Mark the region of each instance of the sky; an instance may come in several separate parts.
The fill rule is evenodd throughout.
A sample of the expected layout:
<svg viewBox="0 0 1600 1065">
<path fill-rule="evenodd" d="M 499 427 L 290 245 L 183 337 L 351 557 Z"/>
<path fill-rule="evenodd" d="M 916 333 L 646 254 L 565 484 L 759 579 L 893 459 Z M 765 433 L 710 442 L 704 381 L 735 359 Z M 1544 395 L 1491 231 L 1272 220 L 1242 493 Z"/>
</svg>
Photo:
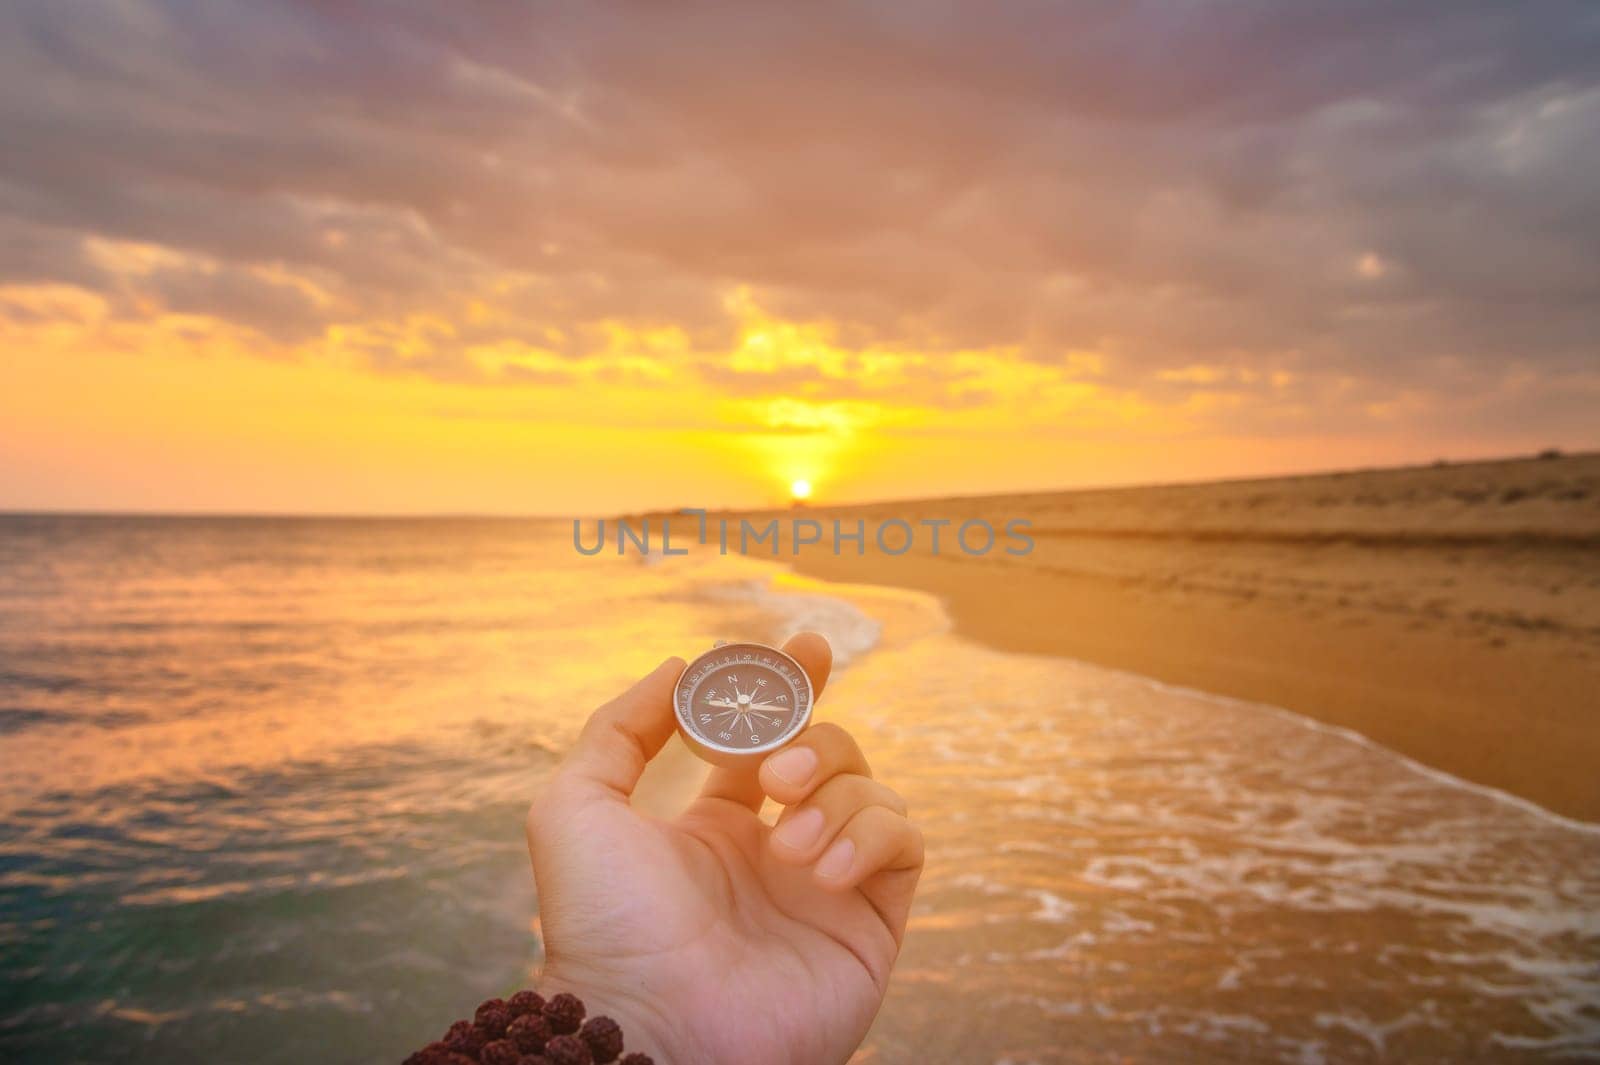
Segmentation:
<svg viewBox="0 0 1600 1065">
<path fill-rule="evenodd" d="M 1148 3 L 266 3 L 259 0 L 22 0 L 0 12 L 0 508 L 353 512 L 596 513 L 630 508 L 772 504 L 803 478 L 821 502 L 1168 481 L 1596 447 L 1600 434 L 1600 4 L 1571 3 L 1170 0 Z"/>
</svg>

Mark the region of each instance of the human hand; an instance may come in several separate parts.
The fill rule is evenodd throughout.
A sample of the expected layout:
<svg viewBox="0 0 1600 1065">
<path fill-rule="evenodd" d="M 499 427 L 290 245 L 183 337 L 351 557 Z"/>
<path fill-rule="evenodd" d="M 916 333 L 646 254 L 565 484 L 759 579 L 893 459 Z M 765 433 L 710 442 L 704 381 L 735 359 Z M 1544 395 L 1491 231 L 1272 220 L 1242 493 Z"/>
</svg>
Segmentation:
<svg viewBox="0 0 1600 1065">
<path fill-rule="evenodd" d="M 849 1059 L 882 1003 L 923 862 L 923 839 L 897 793 L 875 780 L 856 742 L 838 725 L 819 723 L 754 768 L 714 768 L 701 792 L 677 818 L 666 821 L 634 809 L 628 801 L 643 771 L 675 730 L 671 695 L 685 662 L 674 657 L 592 715 L 574 748 L 532 805 L 526 822 L 546 950 L 543 993 L 570 991 L 621 1023 L 630 1050 L 642 1050 L 671 1065 L 824 1065 Z M 804 667 L 819 697 L 829 674 L 832 654 L 824 638 L 807 632 L 783 648 Z M 787 807 L 773 829 L 756 816 L 766 796 Z"/>
</svg>

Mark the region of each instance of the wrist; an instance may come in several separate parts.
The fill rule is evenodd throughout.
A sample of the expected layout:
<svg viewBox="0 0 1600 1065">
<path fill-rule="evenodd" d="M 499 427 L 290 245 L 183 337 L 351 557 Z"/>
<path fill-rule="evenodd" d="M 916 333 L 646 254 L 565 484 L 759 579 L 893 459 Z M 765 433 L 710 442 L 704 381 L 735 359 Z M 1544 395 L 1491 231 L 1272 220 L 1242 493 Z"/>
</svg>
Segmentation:
<svg viewBox="0 0 1600 1065">
<path fill-rule="evenodd" d="M 630 986 L 630 978 L 620 973 L 609 973 L 552 962 L 547 965 L 538 982 L 538 991 L 547 1001 L 562 992 L 574 995 L 584 1002 L 586 1017 L 608 1016 L 620 1026 L 624 1042 L 624 1054 L 639 1052 L 649 1055 L 659 1065 L 683 1065 L 701 1060 L 677 1021 L 655 1005 L 645 989 Z"/>
</svg>

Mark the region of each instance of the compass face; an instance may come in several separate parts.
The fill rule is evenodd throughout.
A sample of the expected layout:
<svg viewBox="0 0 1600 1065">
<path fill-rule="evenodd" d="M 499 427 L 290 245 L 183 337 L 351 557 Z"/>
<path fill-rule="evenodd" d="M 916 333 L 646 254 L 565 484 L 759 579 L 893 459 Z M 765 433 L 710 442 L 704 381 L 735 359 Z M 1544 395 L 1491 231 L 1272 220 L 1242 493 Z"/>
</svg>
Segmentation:
<svg viewBox="0 0 1600 1065">
<path fill-rule="evenodd" d="M 737 643 L 715 648 L 692 661 L 679 679 L 674 699 L 678 726 L 685 739 L 702 757 L 724 764 L 768 753 L 792 739 L 806 724 L 811 714 L 812 690 L 809 679 L 797 662 L 779 650 L 761 644 Z"/>
</svg>

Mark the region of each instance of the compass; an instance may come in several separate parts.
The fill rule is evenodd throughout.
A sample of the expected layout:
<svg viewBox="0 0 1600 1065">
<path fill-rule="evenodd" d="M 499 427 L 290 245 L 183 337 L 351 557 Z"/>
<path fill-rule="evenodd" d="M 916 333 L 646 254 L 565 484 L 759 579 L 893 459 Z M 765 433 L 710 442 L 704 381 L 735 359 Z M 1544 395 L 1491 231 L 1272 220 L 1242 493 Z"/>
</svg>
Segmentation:
<svg viewBox="0 0 1600 1065">
<path fill-rule="evenodd" d="M 690 748 L 704 760 L 723 766 L 748 764 L 786 744 L 806 726 L 812 713 L 813 691 L 810 679 L 798 662 L 777 648 L 755 643 L 722 643 L 691 661 L 678 680 L 673 698 L 678 731 Z"/>
</svg>

